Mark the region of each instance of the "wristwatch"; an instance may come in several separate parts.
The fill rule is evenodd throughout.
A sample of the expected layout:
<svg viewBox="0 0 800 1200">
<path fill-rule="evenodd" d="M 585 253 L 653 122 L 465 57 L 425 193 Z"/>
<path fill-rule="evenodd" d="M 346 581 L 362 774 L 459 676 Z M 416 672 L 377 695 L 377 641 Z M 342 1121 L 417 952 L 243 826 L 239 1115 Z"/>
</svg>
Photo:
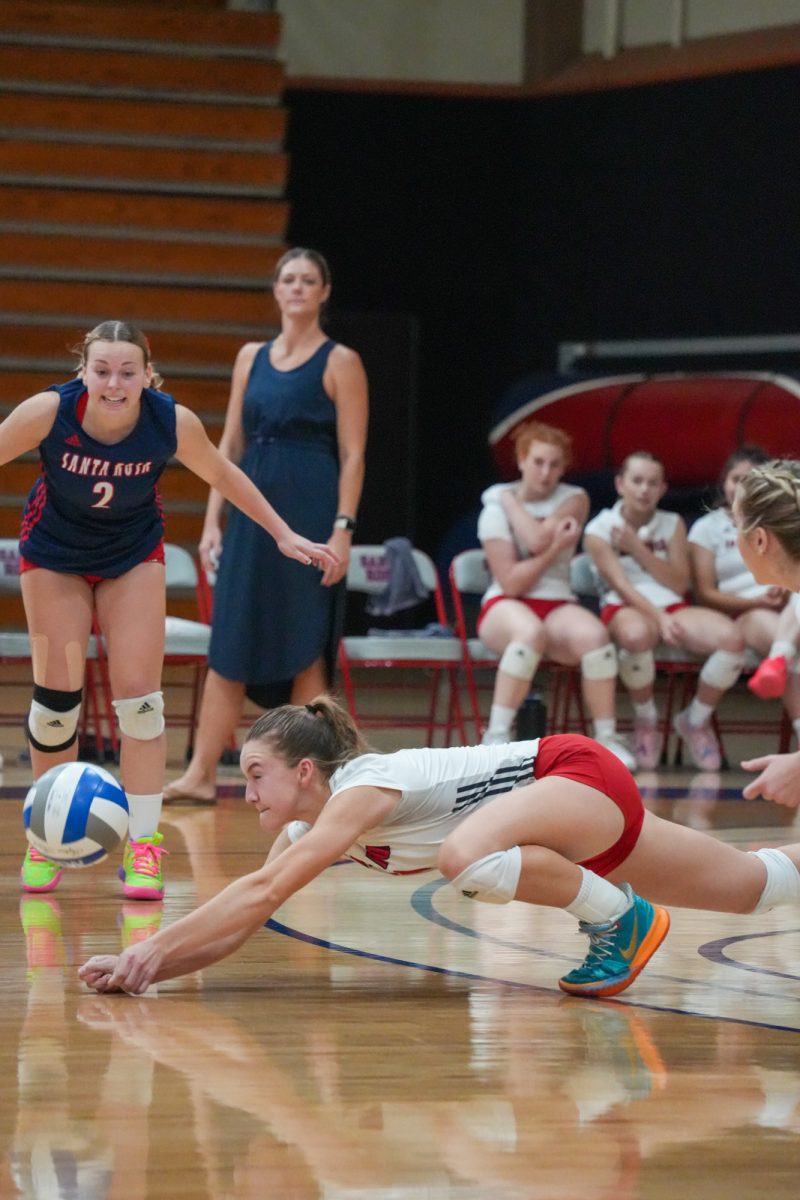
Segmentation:
<svg viewBox="0 0 800 1200">
<path fill-rule="evenodd" d="M 333 528 L 342 529 L 352 532 L 356 529 L 356 524 L 355 519 L 345 514 L 338 514 L 333 523 Z"/>
</svg>

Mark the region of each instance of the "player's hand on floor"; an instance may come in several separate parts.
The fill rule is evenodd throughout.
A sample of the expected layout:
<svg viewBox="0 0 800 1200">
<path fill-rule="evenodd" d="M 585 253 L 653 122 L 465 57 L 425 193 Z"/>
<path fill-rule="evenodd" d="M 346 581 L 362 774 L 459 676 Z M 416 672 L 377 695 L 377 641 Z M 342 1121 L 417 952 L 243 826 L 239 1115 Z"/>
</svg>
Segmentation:
<svg viewBox="0 0 800 1200">
<path fill-rule="evenodd" d="M 117 965 L 118 955 L 96 955 L 91 958 L 78 969 L 78 976 L 91 988 L 97 992 L 103 993 L 122 990 L 121 988 L 112 986 L 110 982 Z"/>
<path fill-rule="evenodd" d="M 96 991 L 104 993 L 118 991 L 123 991 L 133 995 L 143 994 L 154 980 L 159 966 L 160 956 L 152 944 L 142 943 L 125 949 L 120 955 L 101 955 L 90 958 L 79 970 L 79 977 Z"/>
</svg>

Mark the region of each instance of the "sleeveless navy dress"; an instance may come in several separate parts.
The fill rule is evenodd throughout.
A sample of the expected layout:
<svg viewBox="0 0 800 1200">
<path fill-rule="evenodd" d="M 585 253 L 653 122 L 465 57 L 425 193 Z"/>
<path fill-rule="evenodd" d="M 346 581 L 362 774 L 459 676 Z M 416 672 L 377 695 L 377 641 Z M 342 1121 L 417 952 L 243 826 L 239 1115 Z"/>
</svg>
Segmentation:
<svg viewBox="0 0 800 1200">
<path fill-rule="evenodd" d="M 209 664 L 221 677 L 247 684 L 247 695 L 265 707 L 285 701 L 294 676 L 323 656 L 332 670 L 344 596 L 344 581 L 332 589 L 322 586 L 320 571 L 282 556 L 273 538 L 237 509 L 229 509 L 214 594 Z M 275 370 L 270 361 L 270 342 L 256 352 L 243 399 L 244 452 L 239 465 L 293 530 L 316 542 L 327 542 L 337 512 L 339 471 L 334 404 L 323 388 L 323 376 L 334 342 L 328 339 L 303 365 L 288 371 Z"/>
</svg>

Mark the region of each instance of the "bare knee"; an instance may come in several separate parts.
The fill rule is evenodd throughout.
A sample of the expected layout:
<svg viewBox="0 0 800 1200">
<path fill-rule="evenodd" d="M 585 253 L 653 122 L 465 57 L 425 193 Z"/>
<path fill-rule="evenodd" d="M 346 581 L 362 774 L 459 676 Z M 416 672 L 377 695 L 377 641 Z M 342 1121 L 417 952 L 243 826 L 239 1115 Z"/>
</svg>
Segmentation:
<svg viewBox="0 0 800 1200">
<path fill-rule="evenodd" d="M 734 624 L 729 631 L 719 639 L 718 648 L 734 654 L 740 654 L 744 653 L 746 646 L 745 638 L 742 630 Z"/>
<path fill-rule="evenodd" d="M 618 647 L 630 654 L 638 654 L 653 649 L 654 640 L 649 630 L 644 627 L 624 631 L 615 637 Z"/>
<path fill-rule="evenodd" d="M 445 839 L 439 850 L 437 861 L 437 868 L 444 877 L 450 881 L 454 879 L 473 862 L 481 856 L 481 851 L 468 843 L 463 837 L 459 837 L 459 830 Z"/>
</svg>

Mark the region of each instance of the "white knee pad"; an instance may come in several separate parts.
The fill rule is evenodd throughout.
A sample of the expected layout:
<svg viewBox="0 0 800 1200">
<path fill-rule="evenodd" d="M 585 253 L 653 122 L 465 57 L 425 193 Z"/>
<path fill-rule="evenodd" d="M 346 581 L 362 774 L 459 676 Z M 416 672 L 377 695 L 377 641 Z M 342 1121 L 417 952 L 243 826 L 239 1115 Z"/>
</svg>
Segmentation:
<svg viewBox="0 0 800 1200">
<path fill-rule="evenodd" d="M 749 852 L 762 860 L 767 872 L 767 880 L 763 891 L 752 913 L 757 914 L 769 911 L 773 908 L 786 903 L 797 903 L 800 898 L 800 874 L 794 864 L 783 851 L 773 848 L 764 848 Z"/>
<path fill-rule="evenodd" d="M 618 672 L 618 662 L 616 649 L 613 644 L 608 644 L 585 653 L 580 659 L 581 672 L 584 679 L 593 680 L 611 679 L 616 677 Z"/>
<path fill-rule="evenodd" d="M 538 652 L 521 642 L 512 641 L 505 648 L 499 662 L 499 669 L 516 679 L 527 682 L 532 679 L 538 666 L 541 656 Z"/>
<path fill-rule="evenodd" d="M 513 900 L 517 889 L 521 872 L 521 850 L 518 845 L 507 850 L 495 852 L 480 859 L 469 866 L 451 881 L 451 885 L 468 898 L 487 903 L 502 904 Z"/>
<path fill-rule="evenodd" d="M 635 690 L 653 683 L 655 677 L 655 660 L 651 650 L 635 653 L 620 649 L 619 654 L 619 677 L 628 689 Z"/>
<path fill-rule="evenodd" d="M 113 701 L 120 729 L 123 734 L 139 740 L 151 740 L 160 736 L 165 729 L 163 692 L 159 691 L 142 696 Z"/>
<path fill-rule="evenodd" d="M 717 689 L 726 690 L 733 686 L 740 674 L 744 663 L 744 652 L 735 653 L 722 650 L 717 650 L 711 654 L 703 666 L 700 673 L 700 680 Z"/>
<path fill-rule="evenodd" d="M 37 750 L 47 753 L 55 753 L 67 748 L 75 741 L 81 705 L 82 689 L 66 691 L 34 685 L 31 706 L 29 711 L 27 731 L 30 742 Z"/>
</svg>

